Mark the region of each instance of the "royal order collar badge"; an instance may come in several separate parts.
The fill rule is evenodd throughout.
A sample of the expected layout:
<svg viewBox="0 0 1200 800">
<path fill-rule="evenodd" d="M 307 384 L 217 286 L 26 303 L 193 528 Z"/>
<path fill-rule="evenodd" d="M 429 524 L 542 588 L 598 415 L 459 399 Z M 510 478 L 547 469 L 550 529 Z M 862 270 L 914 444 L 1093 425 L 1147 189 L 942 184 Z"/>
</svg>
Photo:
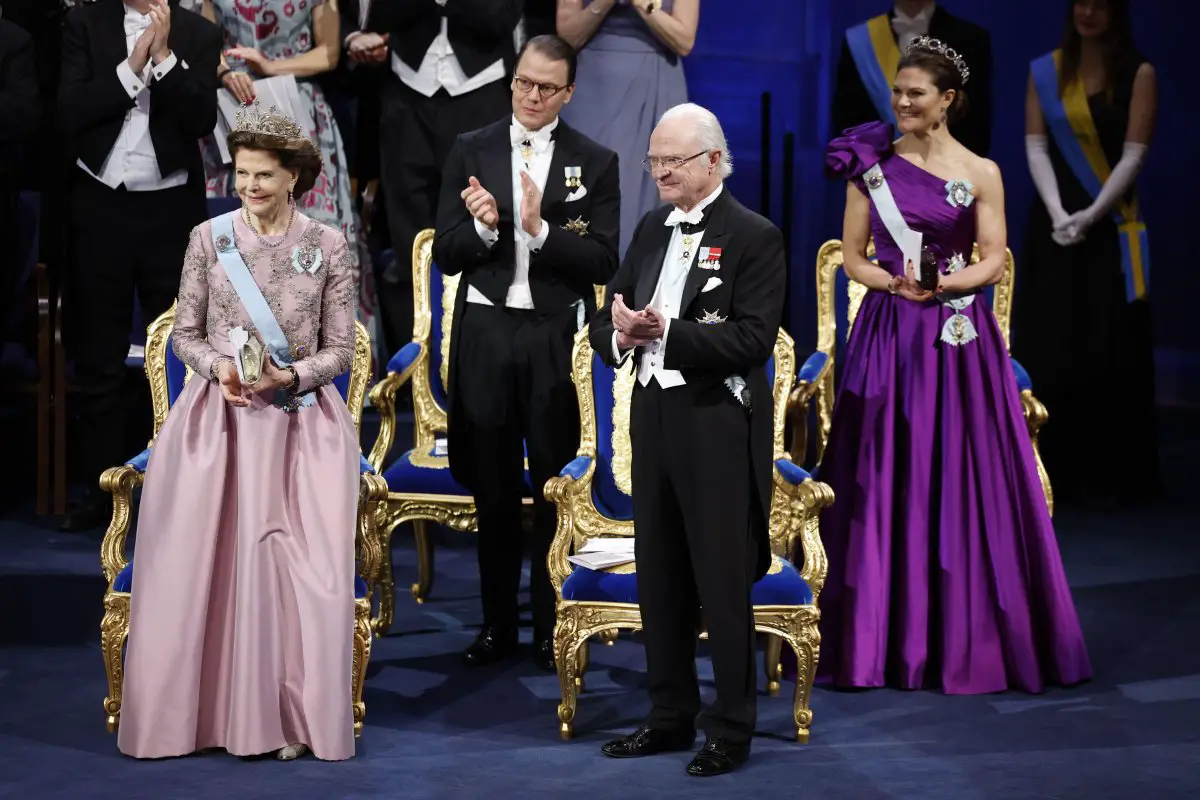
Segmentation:
<svg viewBox="0 0 1200 800">
<path fill-rule="evenodd" d="M 696 321 L 702 324 L 716 324 L 723 323 L 728 319 L 725 317 L 719 316 L 717 312 L 711 312 L 704 310 L 703 316 L 696 319 Z"/>
<path fill-rule="evenodd" d="M 720 270 L 720 261 L 722 249 L 718 247 L 701 247 L 698 254 L 697 266 L 702 269 L 713 270 Z"/>
<path fill-rule="evenodd" d="M 575 219 L 569 219 L 565 224 L 561 226 L 564 230 L 577 234 L 582 237 L 587 235 L 590 222 L 582 220 L 582 216 Z"/>
</svg>

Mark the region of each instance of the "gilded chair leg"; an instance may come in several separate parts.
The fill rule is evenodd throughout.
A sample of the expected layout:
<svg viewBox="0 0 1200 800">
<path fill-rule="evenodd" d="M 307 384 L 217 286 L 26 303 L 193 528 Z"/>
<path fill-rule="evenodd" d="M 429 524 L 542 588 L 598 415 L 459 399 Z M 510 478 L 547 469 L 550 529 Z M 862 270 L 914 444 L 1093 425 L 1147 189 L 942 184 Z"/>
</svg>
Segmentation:
<svg viewBox="0 0 1200 800">
<path fill-rule="evenodd" d="M 781 655 L 782 641 L 779 637 L 773 634 L 766 634 L 763 657 L 765 674 L 767 679 L 767 691 L 769 696 L 777 696 L 779 692 L 782 673 Z"/>
<path fill-rule="evenodd" d="M 578 612 L 574 606 L 559 606 L 558 618 L 553 637 L 555 652 L 555 662 L 561 688 L 562 700 L 558 708 L 558 716 L 560 723 L 560 736 L 565 740 L 570 740 L 573 736 L 573 723 L 576 711 L 578 688 L 576 674 L 579 664 L 577 654 L 582 640 L 586 642 L 586 637 L 578 637 Z"/>
<path fill-rule="evenodd" d="M 1052 486 L 1041 456 L 1036 432 L 1032 437 L 1032 447 L 1038 476 L 1043 489 L 1045 499 L 1048 507 L 1049 515 L 1053 518 L 1054 510 L 1054 503 Z"/>
<path fill-rule="evenodd" d="M 815 623 L 806 626 L 791 643 L 797 659 L 797 670 L 793 712 L 796 729 L 796 741 L 803 744 L 808 744 L 812 719 L 810 704 L 811 691 L 818 662 L 820 636 Z"/>
<path fill-rule="evenodd" d="M 123 696 L 123 647 L 128 634 L 129 624 L 130 595 L 109 592 L 104 599 L 105 612 L 101 625 L 101 644 L 108 683 L 108 694 L 104 702 L 106 717 L 106 728 L 109 733 L 115 733 L 118 728 Z"/>
<path fill-rule="evenodd" d="M 395 605 L 395 587 L 392 560 L 392 536 L 396 525 L 380 525 L 377 530 L 380 541 L 380 555 L 378 588 L 379 594 L 379 612 L 377 617 L 371 620 L 371 628 L 376 636 L 381 637 L 387 634 L 393 622 Z"/>
<path fill-rule="evenodd" d="M 352 671 L 352 704 L 355 738 L 361 737 L 365 718 L 365 703 L 363 699 L 363 691 L 372 643 L 372 628 L 370 598 L 360 598 L 355 601 L 355 620 Z"/>
<path fill-rule="evenodd" d="M 434 549 L 427 530 L 428 523 L 423 520 L 415 520 L 412 522 L 417 553 L 418 569 L 418 581 L 411 586 L 411 593 L 418 603 L 423 603 L 428 597 L 432 588 L 434 572 Z"/>
<path fill-rule="evenodd" d="M 575 679 L 575 683 L 578 693 L 582 694 L 585 690 L 585 675 L 589 664 L 590 650 L 590 639 L 584 639 L 577 652 L 577 673 Z"/>
</svg>

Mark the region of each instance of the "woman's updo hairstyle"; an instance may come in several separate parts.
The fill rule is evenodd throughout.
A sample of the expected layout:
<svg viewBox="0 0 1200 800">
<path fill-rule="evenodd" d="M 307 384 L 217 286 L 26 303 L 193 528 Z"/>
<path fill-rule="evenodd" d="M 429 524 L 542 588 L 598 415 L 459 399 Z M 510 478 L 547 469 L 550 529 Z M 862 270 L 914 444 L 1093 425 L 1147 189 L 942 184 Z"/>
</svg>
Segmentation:
<svg viewBox="0 0 1200 800">
<path fill-rule="evenodd" d="M 947 111 L 947 121 L 952 124 L 964 116 L 967 109 L 967 97 L 964 87 L 969 77 L 969 70 L 964 60 L 955 50 L 939 40 L 922 35 L 909 45 L 899 63 L 898 69 L 913 68 L 920 69 L 928 74 L 941 94 L 954 90 L 954 97 Z"/>
<path fill-rule="evenodd" d="M 272 107 L 265 112 L 261 112 L 257 100 L 251 107 L 245 107 L 237 113 L 237 125 L 227 138 L 227 150 L 234 159 L 239 150 L 255 150 L 272 153 L 284 168 L 297 174 L 297 180 L 293 190 L 294 197 L 298 199 L 313 187 L 322 169 L 322 158 L 319 150 L 313 141 L 303 133 L 298 124 Z"/>
</svg>

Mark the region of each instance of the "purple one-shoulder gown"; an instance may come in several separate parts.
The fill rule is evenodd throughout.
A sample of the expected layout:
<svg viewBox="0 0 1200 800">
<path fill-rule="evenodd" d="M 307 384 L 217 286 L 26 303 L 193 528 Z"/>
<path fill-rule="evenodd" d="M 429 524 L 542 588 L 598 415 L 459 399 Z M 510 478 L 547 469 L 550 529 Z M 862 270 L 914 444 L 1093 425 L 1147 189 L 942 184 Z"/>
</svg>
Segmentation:
<svg viewBox="0 0 1200 800">
<path fill-rule="evenodd" d="M 935 301 L 921 303 L 873 290 L 864 298 L 840 365 L 841 382 L 820 477 L 835 490 L 835 502 L 822 517 L 822 533 L 831 569 L 821 600 L 823 637 L 819 676 L 838 685 L 860 687 L 939 688 L 949 694 L 978 694 L 1014 689 L 1040 693 L 1047 683 L 1069 685 L 1091 677 L 1091 668 L 1039 480 L 1006 345 L 985 296 L 963 310 L 979 334 L 975 340 L 955 346 L 941 341 L 943 325 L 954 311 Z M 878 162 L 905 221 L 943 261 L 959 253 L 969 259 L 976 232 L 976 206 L 950 202 L 947 182 L 893 153 L 890 125 L 871 123 L 848 130 L 828 147 L 827 166 L 867 192 L 861 174 Z M 880 265 L 893 274 L 904 274 L 901 253 L 872 204 L 871 227 Z"/>
</svg>

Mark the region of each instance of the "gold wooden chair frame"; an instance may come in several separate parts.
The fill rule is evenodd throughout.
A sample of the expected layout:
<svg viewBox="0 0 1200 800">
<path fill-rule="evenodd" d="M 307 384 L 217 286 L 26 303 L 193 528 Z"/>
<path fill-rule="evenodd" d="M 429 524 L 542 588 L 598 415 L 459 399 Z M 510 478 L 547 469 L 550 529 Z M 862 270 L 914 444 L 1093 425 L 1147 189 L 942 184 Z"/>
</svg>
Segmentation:
<svg viewBox="0 0 1200 800">
<path fill-rule="evenodd" d="M 572 355 L 572 373 L 581 412 L 581 443 L 576 460 L 559 476 L 547 481 L 546 494 L 557 506 L 557 529 L 548 558 L 548 570 L 558 598 L 554 648 L 562 695 L 558 713 L 562 738 L 572 738 L 577 702 L 588 660 L 587 642 L 593 635 L 610 644 L 619 629 L 638 630 L 642 627 L 637 603 L 563 600 L 563 585 L 573 571 L 567 556 L 593 538 L 629 537 L 634 534 L 634 522 L 609 519 L 598 510 L 592 495 L 599 448 L 597 429 L 597 409 L 593 394 L 593 353 L 585 329 L 577 335 Z M 819 511 L 833 502 L 832 490 L 796 469 L 791 480 L 778 466 L 782 460 L 794 469 L 784 448 L 786 413 L 795 373 L 794 341 L 781 329 L 775 348 L 774 415 L 774 445 L 776 464 L 769 527 L 772 550 L 776 557 L 788 558 L 800 548 L 804 560 L 798 571 L 813 593 L 810 605 L 755 605 L 755 630 L 768 634 L 765 662 L 770 693 L 778 693 L 780 644 L 785 640 L 797 654 L 798 668 L 793 711 L 797 741 L 807 742 L 812 718 L 809 700 L 819 655 L 818 598 L 827 573 L 827 562 L 818 527 Z M 629 438 L 629 405 L 635 377 L 631 363 L 615 371 L 614 385 L 612 461 L 615 481 L 624 493 L 630 493 L 632 450 Z M 613 572 L 627 571 L 626 567 L 616 567 Z"/>
<path fill-rule="evenodd" d="M 414 321 L 413 341 L 405 347 L 417 350 L 400 371 L 391 371 L 371 389 L 370 400 L 380 416 L 380 432 L 368 458 L 377 473 L 383 474 L 383 462 L 392 448 L 396 436 L 395 395 L 406 382 L 411 385 L 414 416 L 414 444 L 411 458 L 413 466 L 449 471 L 448 457 L 432 454 L 436 439 L 446 434 L 447 412 L 434 395 L 434 381 L 447 385 L 450 337 L 455 299 L 460 276 L 433 274 L 432 249 L 434 230 L 425 228 L 416 236 L 412 250 Z M 394 619 L 395 587 L 391 557 L 391 543 L 394 530 L 406 521 L 413 524 L 418 564 L 418 579 L 409 589 L 419 604 L 428 597 L 432 587 L 434 571 L 434 551 L 426 523 L 433 522 L 461 532 L 472 532 L 478 529 L 474 499 L 469 494 L 441 494 L 394 492 L 389 490 L 377 526 L 382 558 L 379 583 L 380 596 L 378 614 L 371 623 L 376 635 L 384 635 Z M 433 375 L 432 359 L 434 313 L 431 283 L 435 278 L 442 281 L 440 317 L 441 349 L 440 375 Z"/>
<path fill-rule="evenodd" d="M 101 643 L 108 683 L 108 694 L 104 702 L 107 729 L 111 733 L 118 729 L 123 695 L 123 650 L 129 630 L 131 593 L 113 588 L 118 578 L 129 564 L 125 549 L 129 527 L 133 490 L 143 484 L 144 471 L 128 463 L 105 470 L 100 479 L 101 488 L 112 495 L 113 515 L 102 542 L 101 560 L 104 575 L 108 585 L 104 599 L 105 612 L 101 624 Z M 356 591 L 351 698 L 355 737 L 361 737 L 365 716 L 363 690 L 371 649 L 370 608 L 371 590 L 378 577 L 380 558 L 375 527 L 379 506 L 386 496 L 386 485 L 380 477 L 365 471 L 360 474 L 360 504 L 356 529 L 356 552 L 361 577 L 367 588 L 365 592 Z M 152 398 L 154 438 L 160 433 L 170 407 L 167 361 L 175 310 L 174 306 L 148 326 L 144 365 Z M 346 401 L 356 428 L 360 425 L 363 402 L 372 372 L 371 341 L 366 328 L 356 321 L 356 342 Z M 185 382 L 193 377 L 192 369 L 186 368 Z"/>
<path fill-rule="evenodd" d="M 837 272 L 843 266 L 842 241 L 834 238 L 821 245 L 817 258 L 817 307 L 818 327 L 817 352 L 825 355 L 825 361 L 815 377 L 801 375 L 791 401 L 792 456 L 798 464 L 804 462 L 808 439 L 808 416 L 811 405 L 815 399 L 817 418 L 816 458 L 818 465 L 823 458 L 831 426 L 835 398 L 835 366 L 838 330 L 837 307 Z M 1043 464 L 1038 445 L 1038 433 L 1049 417 L 1047 409 L 1034 395 L 1031 386 L 1021 385 L 1020 392 L 1023 414 L 1031 438 L 1037 471 L 1049 510 L 1053 514 L 1054 505 L 1051 482 Z M 1016 266 L 1011 248 L 1006 255 L 1007 266 L 1003 278 L 994 286 L 993 311 L 1006 345 L 1010 346 L 1010 331 Z M 847 278 L 849 301 L 845 337 L 849 338 L 860 305 L 867 291 L 866 287 Z M 874 241 L 869 241 L 867 258 L 875 258 Z M 979 252 L 977 244 L 972 251 L 971 264 L 979 261 Z M 1018 375 L 1025 371 L 1017 365 Z"/>
<path fill-rule="evenodd" d="M 447 434 L 447 413 L 434 394 L 434 384 L 447 387 L 451 334 L 456 296 L 461 275 L 446 276 L 434 270 L 432 252 L 435 230 L 426 228 L 417 234 L 412 249 L 414 320 L 413 340 L 395 357 L 387 375 L 371 390 L 370 399 L 380 416 L 380 432 L 368 459 L 379 475 L 383 473 L 383 464 L 396 441 L 395 396 L 406 382 L 411 386 L 414 416 L 414 440 L 410 460 L 414 467 L 449 471 L 448 457 L 432 453 L 436 439 Z M 473 498 L 468 493 L 436 494 L 425 492 L 389 491 L 378 525 L 382 558 L 379 585 L 380 595 L 378 615 L 371 620 L 376 635 L 387 633 L 395 616 L 395 584 L 390 552 L 394 530 L 405 522 L 412 522 L 417 555 L 418 577 L 409 590 L 418 603 L 424 603 L 433 588 L 435 548 L 427 526 L 432 522 L 460 532 L 477 532 L 477 514 Z M 441 336 L 439 374 L 434 374 L 432 355 L 435 323 Z M 432 281 L 441 280 L 440 307 L 435 310 Z M 596 286 L 597 308 L 604 302 L 604 287 Z M 532 507 L 532 498 L 525 498 L 526 513 Z"/>
</svg>

